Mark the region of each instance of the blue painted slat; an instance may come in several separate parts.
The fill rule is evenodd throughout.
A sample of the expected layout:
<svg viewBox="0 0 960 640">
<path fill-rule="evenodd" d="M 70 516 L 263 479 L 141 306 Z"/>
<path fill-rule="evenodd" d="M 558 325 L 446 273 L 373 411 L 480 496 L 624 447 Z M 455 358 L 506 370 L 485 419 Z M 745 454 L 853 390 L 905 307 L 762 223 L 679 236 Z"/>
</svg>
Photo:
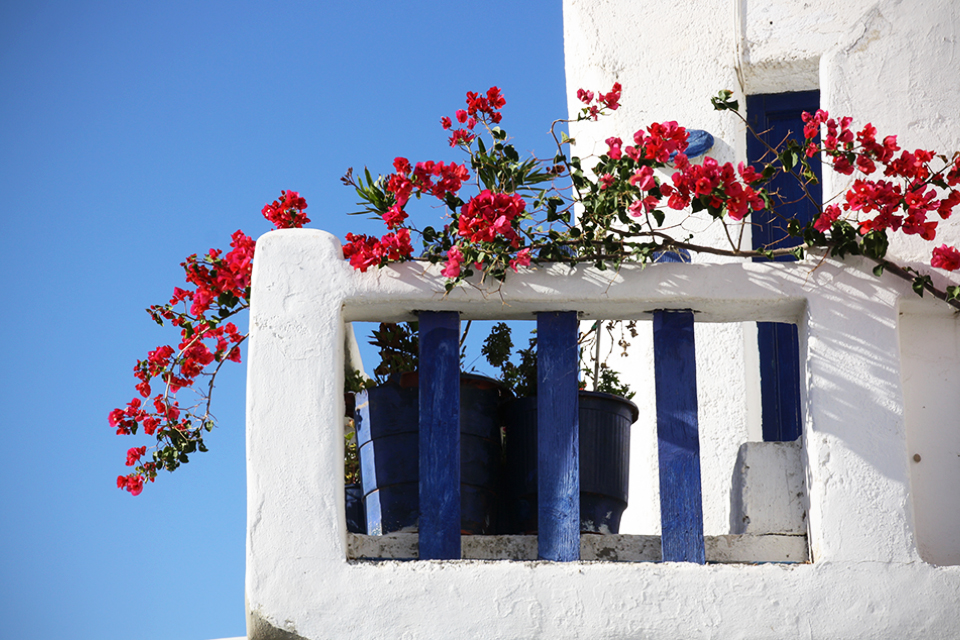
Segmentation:
<svg viewBox="0 0 960 640">
<path fill-rule="evenodd" d="M 420 475 L 419 559 L 459 559 L 461 555 L 460 525 L 461 521 L 460 478 L 460 425 L 459 316 L 458 312 L 421 312 L 419 316 L 419 390 L 420 396 L 419 455 Z"/>
<path fill-rule="evenodd" d="M 705 563 L 698 428 L 694 318 L 692 311 L 674 311 L 663 310 L 654 312 L 654 354 L 659 453 L 662 560 Z"/>
<path fill-rule="evenodd" d="M 578 407 L 579 363 L 577 343 L 578 321 L 576 312 L 543 312 L 537 314 L 538 420 L 538 557 L 545 560 L 560 561 L 575 561 L 580 559 L 579 466 L 579 440 Z"/>
</svg>

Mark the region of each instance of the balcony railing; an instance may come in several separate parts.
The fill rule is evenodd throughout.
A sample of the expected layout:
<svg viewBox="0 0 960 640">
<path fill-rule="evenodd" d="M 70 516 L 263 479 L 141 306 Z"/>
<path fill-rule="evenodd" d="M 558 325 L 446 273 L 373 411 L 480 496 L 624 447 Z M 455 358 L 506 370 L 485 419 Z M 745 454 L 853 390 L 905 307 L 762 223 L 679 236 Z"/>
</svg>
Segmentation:
<svg viewBox="0 0 960 640">
<path fill-rule="evenodd" d="M 572 561 L 581 560 L 578 398 L 579 394 L 578 315 L 575 311 L 537 313 L 538 405 L 538 532 L 537 557 L 544 560 Z M 653 313 L 661 508 L 661 560 L 705 563 L 700 469 L 693 311 L 664 309 Z M 419 433 L 420 507 L 418 553 L 420 559 L 461 559 L 459 367 L 460 314 L 455 311 L 426 311 L 418 314 L 421 355 L 419 377 Z"/>
</svg>

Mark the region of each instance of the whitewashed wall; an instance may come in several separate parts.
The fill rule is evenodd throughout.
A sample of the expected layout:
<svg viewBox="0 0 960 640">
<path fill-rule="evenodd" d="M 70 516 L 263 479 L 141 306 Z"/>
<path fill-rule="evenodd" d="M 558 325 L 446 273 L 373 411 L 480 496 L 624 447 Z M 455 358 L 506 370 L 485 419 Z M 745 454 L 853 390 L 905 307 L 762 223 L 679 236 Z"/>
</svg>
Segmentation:
<svg viewBox="0 0 960 640">
<path fill-rule="evenodd" d="M 709 154 L 721 162 L 745 160 L 745 128 L 730 113 L 713 111 L 708 99 L 722 89 L 732 89 L 744 106 L 744 95 L 821 89 L 821 106 L 835 115 L 852 115 L 860 125 L 871 120 L 883 135 L 897 134 L 903 148 L 960 149 L 960 80 L 958 74 L 960 4 L 948 1 L 865 1 L 699 0 L 656 2 L 564 0 L 567 89 L 571 115 L 582 106 L 576 98 L 577 88 L 607 89 L 617 80 L 623 85 L 622 108 L 597 123 L 572 123 L 573 153 L 585 157 L 606 152 L 605 138 L 615 134 L 628 141 L 634 131 L 655 121 L 674 120 L 687 127 L 708 130 L 717 140 Z M 758 366 L 754 323 L 697 327 L 698 366 L 705 532 L 719 535 L 730 531 L 731 475 L 740 443 L 761 440 Z M 639 392 L 635 400 L 643 410 L 633 433 L 630 505 L 624 517 L 622 532 L 658 533 L 659 511 L 651 332 L 648 327 L 634 343 L 629 359 L 613 362 Z M 894 243 L 890 253 L 918 266 L 929 261 L 931 246 L 921 241 Z M 687 223 L 702 241 L 724 244 L 720 227 L 704 221 Z M 960 226 L 943 222 L 938 240 L 957 243 Z M 825 173 L 824 195 L 835 194 L 847 184 Z M 942 424 L 954 424 L 948 411 L 934 412 Z M 938 478 L 957 481 L 945 467 Z M 718 261 L 714 256 L 698 256 L 696 261 Z M 948 341 L 950 332 L 936 334 Z"/>
</svg>

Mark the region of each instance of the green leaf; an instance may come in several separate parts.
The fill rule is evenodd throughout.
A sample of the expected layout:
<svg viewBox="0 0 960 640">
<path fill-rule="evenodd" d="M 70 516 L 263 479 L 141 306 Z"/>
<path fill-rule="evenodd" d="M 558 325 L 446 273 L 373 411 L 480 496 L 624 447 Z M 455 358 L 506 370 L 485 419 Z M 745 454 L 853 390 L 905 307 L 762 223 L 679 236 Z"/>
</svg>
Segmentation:
<svg viewBox="0 0 960 640">
<path fill-rule="evenodd" d="M 711 102 L 715 110 L 721 111 L 726 110 L 738 111 L 739 107 L 738 101 L 734 100 L 731 100 L 733 92 L 729 90 L 721 90 L 717 96 L 711 98 Z"/>
<path fill-rule="evenodd" d="M 862 241 L 863 255 L 876 259 L 880 259 L 884 257 L 887 251 L 888 245 L 888 240 L 885 231 L 881 230 L 872 230 L 863 237 Z"/>
<path fill-rule="evenodd" d="M 873 273 L 876 277 L 880 277 L 883 274 L 885 266 L 882 263 L 881 264 L 877 264 L 873 269 Z"/>
<path fill-rule="evenodd" d="M 794 165 L 795 154 L 788 150 L 780 153 L 779 158 L 783 166 L 784 170 L 791 171 Z"/>
<path fill-rule="evenodd" d="M 665 220 L 665 213 L 658 209 L 652 211 L 653 216 L 657 223 L 658 227 L 663 225 Z"/>
<path fill-rule="evenodd" d="M 932 280 L 929 275 L 924 275 L 915 277 L 912 286 L 913 290 L 922 298 L 925 286 L 933 287 Z"/>
<path fill-rule="evenodd" d="M 787 222 L 787 231 L 790 236 L 795 237 L 799 236 L 801 233 L 801 229 L 800 224 L 797 218 L 790 218 Z"/>
</svg>

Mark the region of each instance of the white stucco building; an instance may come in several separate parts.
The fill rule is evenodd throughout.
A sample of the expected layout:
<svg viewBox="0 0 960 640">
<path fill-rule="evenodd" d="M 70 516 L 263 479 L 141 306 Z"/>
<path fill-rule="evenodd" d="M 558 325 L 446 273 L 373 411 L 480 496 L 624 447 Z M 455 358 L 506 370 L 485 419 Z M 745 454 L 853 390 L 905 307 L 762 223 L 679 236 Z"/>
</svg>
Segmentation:
<svg viewBox="0 0 960 640">
<path fill-rule="evenodd" d="M 867 263 L 808 260 L 798 263 L 663 264 L 611 273 L 553 267 L 510 278 L 495 301 L 465 287 L 444 297 L 440 274 L 411 264 L 360 275 L 343 262 L 339 241 L 321 230 L 271 232 L 259 240 L 254 276 L 248 387 L 248 473 L 247 604 L 249 639 L 392 638 L 960 638 L 960 418 L 960 324 L 946 306 L 916 297 L 904 281 L 873 276 Z M 458 310 L 464 319 L 521 319 L 541 311 L 575 309 L 585 318 L 647 319 L 654 309 L 695 309 L 706 565 L 655 562 L 659 521 L 655 418 L 647 412 L 635 426 L 631 496 L 622 538 L 584 542 L 582 557 L 649 561 L 553 563 L 523 560 L 375 561 L 353 559 L 412 544 L 409 538 L 385 543 L 346 533 L 343 502 L 342 375 L 349 321 L 408 320 L 414 310 Z M 902 148 L 960 149 L 960 4 L 935 0 L 862 2 L 751 0 L 609 1 L 564 0 L 567 84 L 571 112 L 577 111 L 576 88 L 605 89 L 618 80 L 624 87 L 623 106 L 612 117 L 571 130 L 581 157 L 607 150 L 603 140 L 665 119 L 710 132 L 716 140 L 710 154 L 722 162 L 746 159 L 746 131 L 731 114 L 711 110 L 708 97 L 727 87 L 739 97 L 819 89 L 821 108 L 897 135 Z M 755 322 L 795 322 L 800 338 L 802 436 L 796 445 L 742 445 L 760 440 Z M 635 402 L 653 407 L 652 347 L 641 338 L 621 365 L 642 391 Z M 495 550 L 465 539 L 465 558 L 528 557 L 530 540 L 509 540 Z M 890 253 L 910 265 L 927 263 L 929 246 L 900 242 Z M 960 232 L 942 226 L 937 240 L 957 244 Z M 845 185 L 825 175 L 825 198 Z"/>
</svg>

